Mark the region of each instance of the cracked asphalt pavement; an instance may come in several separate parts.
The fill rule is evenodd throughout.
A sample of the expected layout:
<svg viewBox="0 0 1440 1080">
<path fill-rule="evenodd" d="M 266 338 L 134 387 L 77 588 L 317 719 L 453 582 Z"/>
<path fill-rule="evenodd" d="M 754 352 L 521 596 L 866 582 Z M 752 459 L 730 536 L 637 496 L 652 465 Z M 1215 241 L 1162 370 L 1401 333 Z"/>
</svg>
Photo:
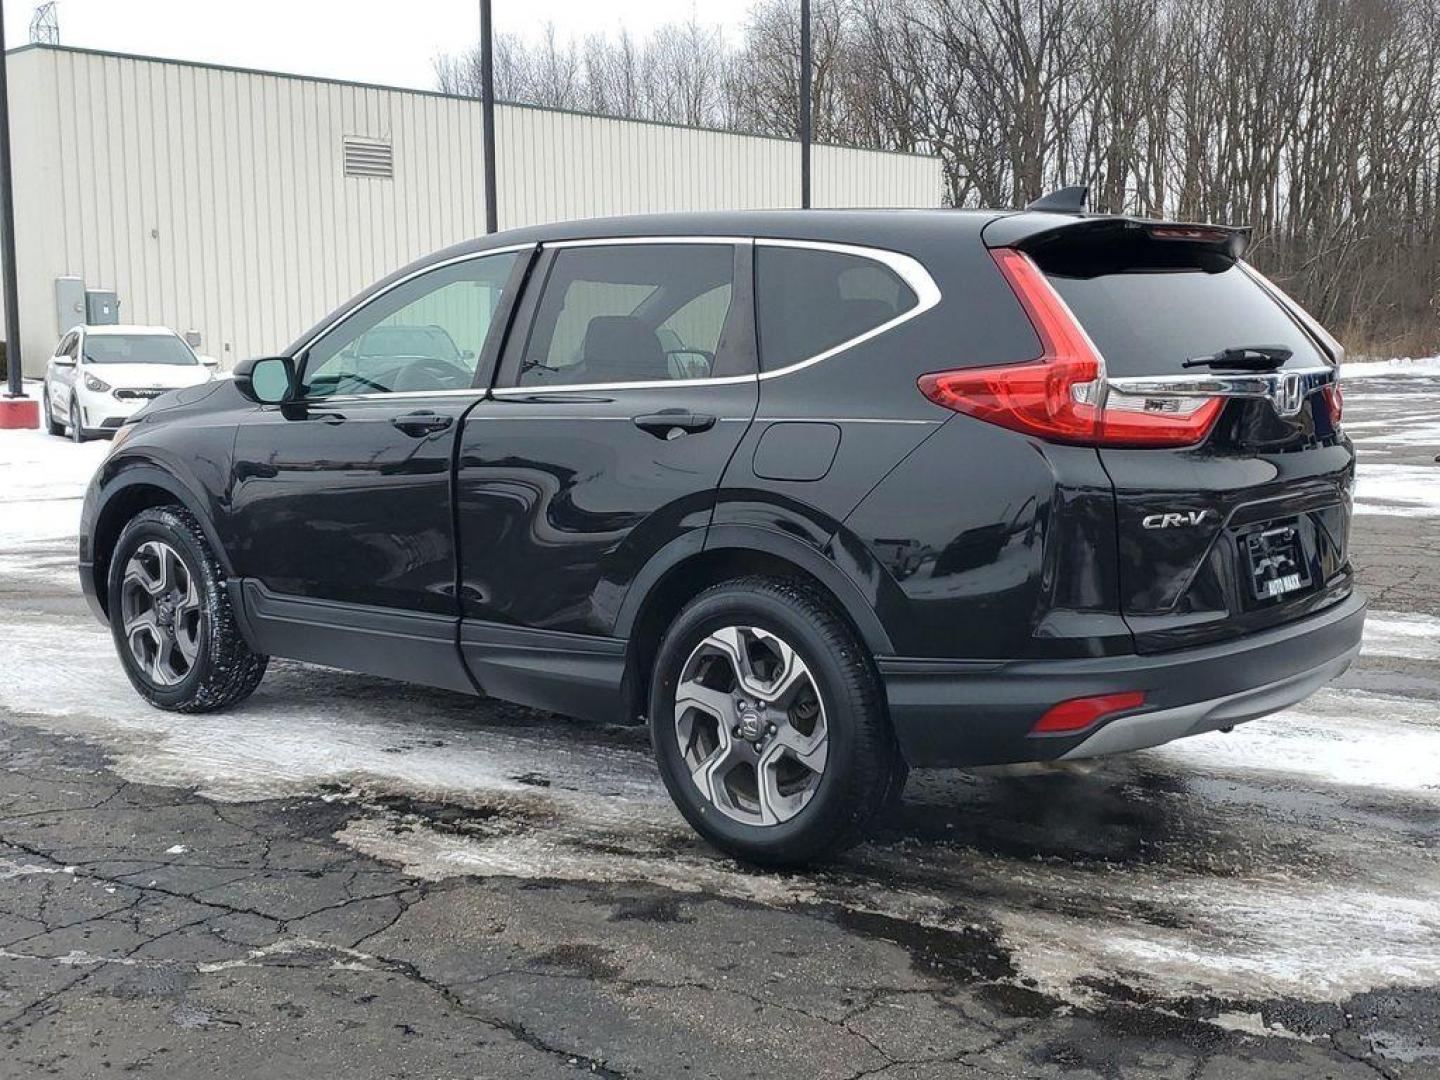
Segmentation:
<svg viewBox="0 0 1440 1080">
<path fill-rule="evenodd" d="M 544 1077 L 931 1077 L 1415 1078 L 1440 1076 L 1440 632 L 1440 372 L 1395 370 L 1347 386 L 1347 421 L 1363 456 L 1353 558 L 1376 607 L 1360 662 L 1334 686 L 1281 715 L 1140 754 L 1062 767 L 917 774 L 875 838 L 837 863 L 806 874 L 755 873 L 705 848 L 668 805 L 639 729 L 585 725 L 513 707 L 280 661 L 247 705 L 221 716 L 189 717 L 151 711 L 131 691 L 73 581 L 73 537 L 80 488 L 105 448 L 3 432 L 0 467 L 0 1077 Z"/>
</svg>

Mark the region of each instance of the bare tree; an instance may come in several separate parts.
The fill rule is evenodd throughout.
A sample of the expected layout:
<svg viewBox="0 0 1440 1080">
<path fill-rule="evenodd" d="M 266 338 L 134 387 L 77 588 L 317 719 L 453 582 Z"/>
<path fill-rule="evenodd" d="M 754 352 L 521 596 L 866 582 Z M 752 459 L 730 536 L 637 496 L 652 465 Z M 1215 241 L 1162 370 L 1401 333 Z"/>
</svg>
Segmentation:
<svg viewBox="0 0 1440 1080">
<path fill-rule="evenodd" d="M 947 200 L 954 205 L 1014 206 L 1063 183 L 1089 183 L 1098 210 L 1252 225 L 1251 257 L 1361 350 L 1403 351 L 1440 348 L 1440 0 L 815 0 L 812 16 L 814 131 L 820 142 L 935 154 L 941 159 Z M 694 16 L 637 40 L 626 33 L 566 43 L 550 27 L 537 42 L 500 38 L 496 50 L 496 94 L 505 100 L 792 137 L 798 110 L 798 0 L 756 0 L 742 40 L 732 42 Z M 474 93 L 479 63 L 473 54 L 437 60 L 436 80 L 446 93 Z"/>
</svg>

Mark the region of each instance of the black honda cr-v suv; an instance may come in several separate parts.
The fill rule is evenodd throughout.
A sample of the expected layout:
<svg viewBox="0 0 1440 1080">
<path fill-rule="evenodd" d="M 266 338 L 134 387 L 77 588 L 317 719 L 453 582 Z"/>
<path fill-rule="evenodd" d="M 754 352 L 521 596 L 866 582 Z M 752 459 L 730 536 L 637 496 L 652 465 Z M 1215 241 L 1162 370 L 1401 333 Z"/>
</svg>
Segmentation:
<svg viewBox="0 0 1440 1080">
<path fill-rule="evenodd" d="M 685 818 L 716 845 L 755 862 L 799 862 L 843 848 L 902 787 L 907 768 L 1082 757 L 1142 747 L 1240 722 L 1296 703 L 1346 667 L 1358 650 L 1365 608 L 1346 558 L 1354 453 L 1340 427 L 1339 346 L 1283 293 L 1240 260 L 1244 230 L 1057 212 L 845 211 L 729 213 L 596 220 L 505 232 L 443 251 L 387 278 L 301 337 L 283 356 L 243 362 L 232 378 L 164 395 L 120 431 L 84 502 L 80 577 L 137 690 L 158 707 L 201 712 L 237 703 L 254 689 L 273 654 L 594 718 L 648 720 L 662 776 Z"/>
</svg>

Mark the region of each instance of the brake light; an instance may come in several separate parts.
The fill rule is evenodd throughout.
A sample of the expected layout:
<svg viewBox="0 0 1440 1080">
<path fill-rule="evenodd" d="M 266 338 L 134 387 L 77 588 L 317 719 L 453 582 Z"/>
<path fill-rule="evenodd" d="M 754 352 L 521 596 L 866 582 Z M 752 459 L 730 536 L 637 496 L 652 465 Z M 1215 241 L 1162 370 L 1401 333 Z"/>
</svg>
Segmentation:
<svg viewBox="0 0 1440 1080">
<path fill-rule="evenodd" d="M 1223 405 L 1221 398 L 1137 397 L 1107 390 L 1103 359 L 1068 306 L 1029 257 L 1016 249 L 994 249 L 991 255 L 1023 307 L 1042 345 L 1041 356 L 1023 363 L 952 370 L 924 375 L 918 381 L 921 392 L 938 405 L 1017 431 L 1051 441 L 1100 446 L 1169 447 L 1192 445 L 1204 440 Z"/>
<path fill-rule="evenodd" d="M 1331 382 L 1322 387 L 1322 393 L 1328 407 L 1333 426 L 1338 431 L 1340 427 L 1343 408 L 1343 395 L 1339 382 Z"/>
<path fill-rule="evenodd" d="M 1135 691 L 1071 699 L 1061 702 L 1050 708 L 1031 729 L 1031 734 L 1058 734 L 1071 733 L 1088 728 L 1104 717 L 1142 707 L 1145 701 L 1145 692 Z"/>
</svg>

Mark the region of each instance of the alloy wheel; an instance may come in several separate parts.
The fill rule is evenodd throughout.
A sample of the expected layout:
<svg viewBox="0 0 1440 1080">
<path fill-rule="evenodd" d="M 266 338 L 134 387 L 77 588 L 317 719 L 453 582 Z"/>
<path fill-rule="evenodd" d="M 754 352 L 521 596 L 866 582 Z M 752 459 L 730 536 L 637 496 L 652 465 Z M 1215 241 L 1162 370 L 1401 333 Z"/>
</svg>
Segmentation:
<svg viewBox="0 0 1440 1080">
<path fill-rule="evenodd" d="M 164 541 L 151 540 L 139 545 L 127 562 L 121 588 L 121 615 L 124 638 L 133 660 L 152 682 L 162 686 L 176 685 L 190 673 L 199 655 L 202 611 L 199 588 L 194 574 L 176 550 Z"/>
<path fill-rule="evenodd" d="M 757 627 L 728 626 L 706 635 L 687 659 L 676 687 L 674 716 L 680 749 L 691 778 L 703 797 L 727 817 L 749 825 L 772 826 L 791 820 L 806 806 L 818 789 L 828 758 L 828 724 L 823 700 L 811 671 L 793 647 L 773 633 Z"/>
</svg>

